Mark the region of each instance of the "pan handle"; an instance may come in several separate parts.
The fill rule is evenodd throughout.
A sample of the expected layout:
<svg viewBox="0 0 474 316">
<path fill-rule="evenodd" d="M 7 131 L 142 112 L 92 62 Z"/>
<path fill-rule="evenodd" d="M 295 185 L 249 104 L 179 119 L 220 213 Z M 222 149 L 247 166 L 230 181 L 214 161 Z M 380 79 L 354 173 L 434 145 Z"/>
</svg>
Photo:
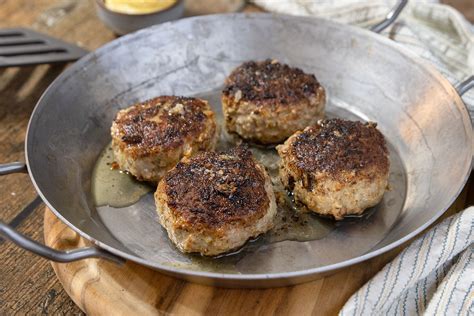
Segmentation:
<svg viewBox="0 0 474 316">
<path fill-rule="evenodd" d="M 382 21 L 371 27 L 370 30 L 374 32 L 379 33 L 381 32 L 392 24 L 398 17 L 407 4 L 409 0 L 400 0 L 396 6 L 386 15 L 386 18 Z"/>
<path fill-rule="evenodd" d="M 105 250 L 95 247 L 88 247 L 65 251 L 59 251 L 37 242 L 25 236 L 18 232 L 12 227 L 0 220 L 0 235 L 16 244 L 20 247 L 42 257 L 53 261 L 65 263 L 88 258 L 99 258 L 108 260 L 120 264 L 124 264 L 125 260 Z M 27 165 L 21 162 L 13 162 L 15 163 L 0 164 L 0 176 L 15 173 L 27 173 Z"/>
<path fill-rule="evenodd" d="M 472 75 L 462 82 L 457 85 L 456 88 L 457 91 L 460 96 L 461 96 L 471 89 L 474 88 L 474 75 Z"/>
</svg>

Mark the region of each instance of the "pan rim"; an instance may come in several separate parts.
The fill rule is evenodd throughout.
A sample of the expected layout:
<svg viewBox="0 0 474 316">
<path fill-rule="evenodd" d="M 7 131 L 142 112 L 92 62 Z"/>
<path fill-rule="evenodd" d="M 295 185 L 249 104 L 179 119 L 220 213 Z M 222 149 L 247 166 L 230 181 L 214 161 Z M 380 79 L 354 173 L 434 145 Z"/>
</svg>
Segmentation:
<svg viewBox="0 0 474 316">
<path fill-rule="evenodd" d="M 466 167 L 464 178 L 459 182 L 460 186 L 451 199 L 445 204 L 426 222 L 407 235 L 381 248 L 344 261 L 320 267 L 288 272 L 249 274 L 233 274 L 199 271 L 183 268 L 177 268 L 161 264 L 154 264 L 145 259 L 110 246 L 92 237 L 78 228 L 66 219 L 48 200 L 35 180 L 34 172 L 31 168 L 28 152 L 34 122 L 39 110 L 44 104 L 43 100 L 58 83 L 62 81 L 100 54 L 130 38 L 176 24 L 185 21 L 203 19 L 210 20 L 224 17 L 234 19 L 278 19 L 295 21 L 296 20 L 313 24 L 318 21 L 356 33 L 370 37 L 395 50 L 418 66 L 447 90 L 454 90 L 453 103 L 459 108 L 466 134 L 471 140 L 467 149 L 473 157 L 473 130 L 466 106 L 454 88 L 442 74 L 431 65 L 403 47 L 387 38 L 371 31 L 356 27 L 339 23 L 322 18 L 296 16 L 268 13 L 226 13 L 186 18 L 153 26 L 119 38 L 108 43 L 83 57 L 57 77 L 42 94 L 31 113 L 25 137 L 25 156 L 31 180 L 38 194 L 53 213 L 64 223 L 80 235 L 99 247 L 123 258 L 154 269 L 164 273 L 179 276 L 231 281 L 247 281 L 293 279 L 289 284 L 301 283 L 306 278 L 316 275 L 338 270 L 374 258 L 395 248 L 418 235 L 438 219 L 453 203 L 462 191 L 468 179 L 473 163 L 472 158 Z"/>
</svg>

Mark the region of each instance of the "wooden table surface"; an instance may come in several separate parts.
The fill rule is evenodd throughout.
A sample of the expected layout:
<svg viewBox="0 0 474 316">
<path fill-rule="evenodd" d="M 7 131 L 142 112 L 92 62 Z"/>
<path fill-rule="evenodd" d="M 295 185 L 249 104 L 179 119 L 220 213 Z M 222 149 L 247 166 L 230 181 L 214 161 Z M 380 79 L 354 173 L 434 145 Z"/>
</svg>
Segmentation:
<svg viewBox="0 0 474 316">
<path fill-rule="evenodd" d="M 27 252 L 0 238 L 0 315 L 23 314 L 82 314 L 81 310 L 71 301 L 58 281 L 48 261 Z M 96 16 L 93 0 L 0 0 L 0 28 L 24 26 L 29 27 L 76 44 L 90 50 L 94 49 L 115 38 L 114 34 L 101 23 Z M 24 160 L 24 142 L 26 129 L 29 117 L 34 106 L 41 94 L 57 75 L 63 70 L 64 66 L 44 66 L 0 69 L 0 163 Z M 0 191 L 2 196 L 0 208 L 1 219 L 35 240 L 43 241 L 43 221 L 44 205 L 36 193 L 27 174 L 2 176 L 0 183 Z M 470 0 L 450 0 L 444 1 L 458 8 L 470 21 L 474 21 L 474 2 Z M 472 205 L 474 188 L 472 176 L 467 192 L 467 205 Z M 250 11 L 258 9 L 250 5 L 246 10 Z"/>
</svg>

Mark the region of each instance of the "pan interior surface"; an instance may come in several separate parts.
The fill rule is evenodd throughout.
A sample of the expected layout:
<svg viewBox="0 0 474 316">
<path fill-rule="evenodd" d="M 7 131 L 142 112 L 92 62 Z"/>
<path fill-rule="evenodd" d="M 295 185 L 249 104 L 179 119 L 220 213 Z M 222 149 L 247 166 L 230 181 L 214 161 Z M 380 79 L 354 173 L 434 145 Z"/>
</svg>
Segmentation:
<svg viewBox="0 0 474 316">
<path fill-rule="evenodd" d="M 216 258 L 206 258 L 199 255 L 181 254 L 169 240 L 166 232 L 159 224 L 154 203 L 153 192 L 149 192 L 133 205 L 120 208 L 108 206 L 100 206 L 96 208 L 100 220 L 119 241 L 138 256 L 167 266 L 220 273 L 257 274 L 294 272 L 306 269 L 333 264 L 356 257 L 367 252 L 385 237 L 401 213 L 406 193 L 406 180 L 402 162 L 393 146 L 389 145 L 391 161 L 390 186 L 381 203 L 369 210 L 363 218 L 348 219 L 340 222 L 315 216 L 310 216 L 313 221 L 306 225 L 313 225 L 317 232 L 313 240 L 306 240 L 295 238 L 281 240 L 267 234 L 247 243 L 243 248 L 236 252 Z M 331 103 L 328 107 L 327 116 L 356 120 L 364 120 L 346 109 L 344 105 Z M 196 95 L 209 101 L 217 115 L 219 122 L 223 122 L 220 104 L 221 89 Z M 272 176 L 278 172 L 277 162 L 265 165 Z M 265 150 L 250 146 L 256 152 L 267 152 L 271 149 Z M 274 182 L 279 181 L 276 175 Z M 287 217 L 293 216 L 291 211 Z M 260 155 L 256 154 L 258 160 Z"/>
<path fill-rule="evenodd" d="M 39 192 L 60 218 L 76 230 L 102 247 L 134 261 L 186 278 L 207 272 L 206 277 L 221 280 L 234 276 L 254 276 L 261 279 L 284 278 L 284 274 L 314 275 L 343 266 L 349 259 L 359 261 L 394 247 L 434 221 L 450 205 L 461 189 L 469 172 L 472 153 L 472 131 L 467 113 L 455 90 L 441 76 L 375 34 L 323 20 L 282 16 L 233 14 L 193 18 L 150 28 L 116 40 L 81 60 L 62 74 L 42 97 L 31 119 L 27 139 L 27 159 L 32 178 Z M 166 94 L 203 97 L 208 100 L 220 117 L 220 92 L 224 79 L 234 67 L 247 60 L 260 60 L 272 57 L 315 75 L 328 92 L 327 113 L 329 117 L 375 121 L 388 141 L 391 160 L 390 189 L 370 217 L 357 221 L 345 222 L 334 227 L 324 238 L 303 242 L 290 240 L 266 244 L 250 243 L 238 254 L 214 260 L 185 255 L 176 250 L 157 221 L 152 193 L 145 195 L 135 204 L 126 208 L 95 207 L 91 195 L 92 170 L 101 151 L 110 141 L 109 129 L 115 112 L 135 102 Z"/>
</svg>

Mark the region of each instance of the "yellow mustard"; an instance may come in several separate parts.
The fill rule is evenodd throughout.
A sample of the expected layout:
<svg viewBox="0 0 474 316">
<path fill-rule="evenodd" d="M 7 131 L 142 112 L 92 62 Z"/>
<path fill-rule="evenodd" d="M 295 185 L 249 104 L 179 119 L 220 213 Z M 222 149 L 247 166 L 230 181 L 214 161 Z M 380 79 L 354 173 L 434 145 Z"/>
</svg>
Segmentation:
<svg viewBox="0 0 474 316">
<path fill-rule="evenodd" d="M 160 11 L 168 8 L 174 4 L 177 0 L 104 0 L 105 6 L 110 10 L 121 13 L 130 14 L 145 14 Z"/>
</svg>

